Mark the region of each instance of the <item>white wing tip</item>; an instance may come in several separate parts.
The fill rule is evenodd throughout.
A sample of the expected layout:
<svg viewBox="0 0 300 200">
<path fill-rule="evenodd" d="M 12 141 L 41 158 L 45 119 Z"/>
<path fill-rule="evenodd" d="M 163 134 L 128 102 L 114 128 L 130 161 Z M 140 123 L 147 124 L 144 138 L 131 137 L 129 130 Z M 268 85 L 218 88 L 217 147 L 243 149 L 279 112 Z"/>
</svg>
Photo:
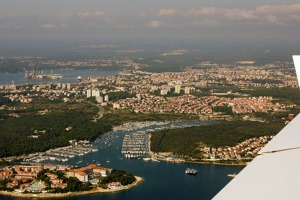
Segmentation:
<svg viewBox="0 0 300 200">
<path fill-rule="evenodd" d="M 298 84 L 300 88 L 300 55 L 293 55 L 293 59 L 296 72 L 296 73 L 298 80 Z"/>
</svg>

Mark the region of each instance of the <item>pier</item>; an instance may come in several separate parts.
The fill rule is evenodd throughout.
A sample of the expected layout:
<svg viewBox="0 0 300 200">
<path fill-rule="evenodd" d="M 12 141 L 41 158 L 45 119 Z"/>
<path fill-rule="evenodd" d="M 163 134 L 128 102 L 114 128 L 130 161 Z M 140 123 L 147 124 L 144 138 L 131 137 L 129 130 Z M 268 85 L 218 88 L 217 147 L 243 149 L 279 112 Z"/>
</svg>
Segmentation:
<svg viewBox="0 0 300 200">
<path fill-rule="evenodd" d="M 148 146 L 148 141 L 149 139 L 147 134 L 145 133 L 132 133 L 134 134 L 125 135 L 124 138 L 122 146 L 122 155 L 123 153 L 126 158 L 138 158 L 147 154 L 148 154 L 149 151 Z"/>
<path fill-rule="evenodd" d="M 31 163 L 40 163 L 48 160 L 52 161 L 67 162 L 70 158 L 74 158 L 76 156 L 82 156 L 91 152 L 95 152 L 99 150 L 91 147 L 93 146 L 87 141 L 80 141 L 75 145 L 71 145 L 69 146 L 52 149 L 49 150 L 45 152 L 30 154 L 25 158 L 23 160 L 24 162 Z"/>
</svg>

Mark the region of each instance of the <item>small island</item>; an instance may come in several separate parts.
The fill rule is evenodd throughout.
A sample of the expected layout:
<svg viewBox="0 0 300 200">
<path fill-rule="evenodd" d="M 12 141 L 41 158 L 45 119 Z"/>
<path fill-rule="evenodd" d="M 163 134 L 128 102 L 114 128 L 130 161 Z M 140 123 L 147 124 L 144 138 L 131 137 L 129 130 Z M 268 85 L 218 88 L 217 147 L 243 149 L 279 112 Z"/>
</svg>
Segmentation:
<svg viewBox="0 0 300 200">
<path fill-rule="evenodd" d="M 129 189 L 142 181 L 142 178 L 131 174 L 122 170 L 106 168 L 95 164 L 91 164 L 85 167 L 77 168 L 67 165 L 43 164 L 45 165 L 16 165 L 4 168 L 0 170 L 0 195 L 29 198 L 34 197 L 48 198 L 53 197 L 62 197 L 84 195 L 95 193 L 112 192 Z"/>
</svg>

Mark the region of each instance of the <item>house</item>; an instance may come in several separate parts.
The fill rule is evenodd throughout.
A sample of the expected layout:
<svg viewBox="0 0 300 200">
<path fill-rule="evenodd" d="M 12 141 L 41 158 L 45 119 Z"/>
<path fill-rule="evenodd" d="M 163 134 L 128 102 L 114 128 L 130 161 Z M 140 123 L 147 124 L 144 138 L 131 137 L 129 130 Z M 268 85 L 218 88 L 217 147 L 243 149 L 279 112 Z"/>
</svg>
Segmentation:
<svg viewBox="0 0 300 200">
<path fill-rule="evenodd" d="M 109 183 L 108 186 L 109 189 L 118 189 L 122 187 L 121 183 L 119 182 L 111 182 L 113 183 Z"/>
<path fill-rule="evenodd" d="M 49 164 L 45 164 L 44 167 L 44 169 L 48 169 L 52 171 L 57 170 L 63 171 L 70 170 L 71 168 L 70 166 L 66 165 L 59 165 Z"/>
<path fill-rule="evenodd" d="M 51 179 L 52 185 L 51 183 L 51 188 L 62 188 L 62 189 L 66 187 L 67 187 L 67 183 L 63 183 L 63 180 L 62 179 L 54 178 L 56 179 Z"/>
<path fill-rule="evenodd" d="M 45 173 L 51 180 L 54 179 L 58 178 L 57 177 L 57 175 L 52 173 L 46 172 L 48 173 Z"/>
<path fill-rule="evenodd" d="M 45 164 L 44 167 L 44 169 L 47 169 L 52 170 L 52 171 L 57 169 L 57 166 L 53 164 Z"/>
<path fill-rule="evenodd" d="M 15 176 L 15 178 L 19 180 L 26 179 L 35 179 L 36 176 L 37 178 L 38 173 L 40 173 L 43 169 L 44 168 L 40 165 L 32 166 L 19 165 L 14 166 L 14 168 L 17 173 Z"/>
<path fill-rule="evenodd" d="M 2 179 L 9 178 L 13 173 L 11 169 L 6 169 L 1 171 L 0 172 L 0 179 Z"/>
<path fill-rule="evenodd" d="M 101 167 L 94 164 L 91 164 L 86 167 L 84 167 L 77 170 L 79 170 L 86 173 L 86 174 L 91 175 L 96 175 L 107 176 L 109 173 L 109 169 L 107 168 Z"/>
<path fill-rule="evenodd" d="M 102 167 L 95 165 L 91 166 L 90 164 L 88 167 L 92 168 L 93 173 L 96 174 L 102 174 L 100 175 L 104 177 L 107 176 L 109 173 L 109 169 L 107 168 Z"/>
<path fill-rule="evenodd" d="M 18 186 L 18 182 L 17 179 L 12 179 L 14 180 L 10 180 L 13 182 L 8 182 L 6 186 L 8 188 L 12 188 Z"/>
<path fill-rule="evenodd" d="M 20 185 L 20 189 L 23 190 L 27 187 L 29 187 L 31 183 L 24 183 Z"/>
<path fill-rule="evenodd" d="M 67 177 L 77 177 L 80 181 L 85 182 L 86 182 L 91 179 L 98 178 L 102 176 L 106 176 L 109 174 L 110 170 L 107 168 L 101 167 L 94 164 L 90 164 L 89 166 L 77 169 L 74 169 L 67 172 Z"/>
<path fill-rule="evenodd" d="M 66 176 L 69 177 L 75 177 L 79 179 L 79 180 L 83 182 L 87 182 L 88 180 L 88 174 L 85 174 L 87 173 L 81 171 L 77 169 L 73 169 L 75 170 L 71 170 L 66 173 Z"/>
</svg>

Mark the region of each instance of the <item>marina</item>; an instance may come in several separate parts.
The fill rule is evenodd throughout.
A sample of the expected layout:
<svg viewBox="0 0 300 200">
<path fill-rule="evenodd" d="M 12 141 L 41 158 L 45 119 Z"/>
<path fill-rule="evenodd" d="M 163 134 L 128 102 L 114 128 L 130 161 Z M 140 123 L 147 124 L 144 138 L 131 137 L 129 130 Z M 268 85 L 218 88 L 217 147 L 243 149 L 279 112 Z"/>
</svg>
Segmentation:
<svg viewBox="0 0 300 200">
<path fill-rule="evenodd" d="M 41 163 L 50 161 L 67 162 L 70 158 L 74 158 L 76 156 L 82 156 L 89 153 L 98 151 L 98 149 L 96 148 L 92 148 L 92 144 L 88 141 L 79 141 L 72 145 L 66 147 L 62 147 L 48 150 L 48 151 L 40 153 L 30 154 L 25 158 L 23 159 L 23 163 Z"/>
<path fill-rule="evenodd" d="M 125 158 L 138 158 L 145 155 L 149 152 L 148 145 L 149 136 L 145 133 L 133 133 L 135 134 L 125 135 L 124 137 L 122 147 L 122 154 L 124 154 Z"/>
<path fill-rule="evenodd" d="M 59 162 L 67 162 L 71 159 L 82 157 L 87 154 L 92 152 L 96 152 L 104 148 L 113 148 L 121 153 L 126 158 L 134 159 L 133 158 L 139 159 L 142 158 L 146 161 L 160 162 L 158 161 L 163 160 L 170 162 L 179 163 L 183 161 L 173 157 L 162 155 L 156 154 L 149 159 L 149 147 L 150 133 L 157 131 L 166 129 L 170 129 L 182 127 L 187 127 L 198 126 L 207 124 L 216 123 L 216 122 L 201 121 L 173 122 L 168 121 L 164 122 L 152 121 L 148 121 L 146 122 L 141 122 L 127 123 L 113 128 L 113 131 L 101 136 L 92 143 L 88 141 L 70 141 L 70 146 L 63 147 L 51 149 L 45 152 L 41 152 L 30 154 L 23 159 L 23 163 L 36 163 Z M 114 147 L 114 142 L 119 137 L 123 138 L 122 144 L 120 148 L 118 146 Z M 79 160 L 75 164 L 79 164 L 83 161 Z M 105 162 L 109 163 L 110 161 L 108 158 Z"/>
<path fill-rule="evenodd" d="M 165 122 L 157 121 L 147 121 L 145 122 L 136 122 L 126 123 L 124 124 L 113 128 L 113 131 L 125 131 L 123 130 L 130 131 L 137 131 L 142 130 L 148 133 L 160 130 L 167 129 L 181 128 L 197 126 L 203 125 L 203 123 L 208 124 L 212 122 L 198 121 L 176 121 L 178 122 L 170 121 L 163 121 Z M 218 122 L 213 122 L 216 123 Z"/>
</svg>

